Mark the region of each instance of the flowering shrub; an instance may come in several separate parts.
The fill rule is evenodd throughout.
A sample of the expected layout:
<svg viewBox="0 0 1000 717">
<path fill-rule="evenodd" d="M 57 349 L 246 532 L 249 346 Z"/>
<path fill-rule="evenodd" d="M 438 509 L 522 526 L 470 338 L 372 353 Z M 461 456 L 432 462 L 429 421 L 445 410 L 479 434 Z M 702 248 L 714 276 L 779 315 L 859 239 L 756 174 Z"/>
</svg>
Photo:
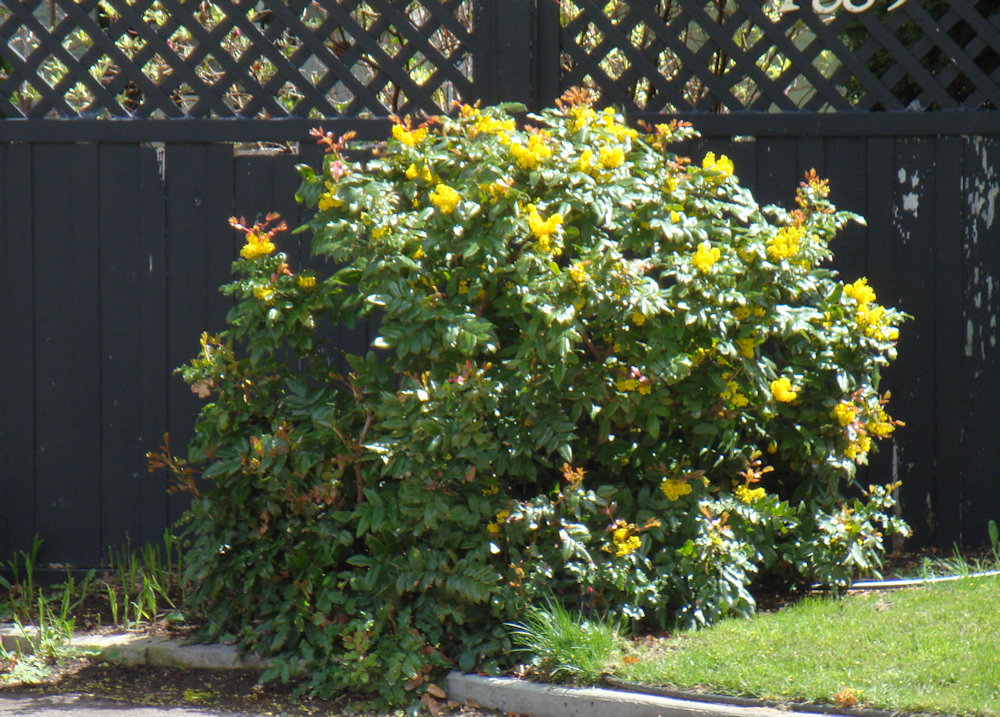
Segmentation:
<svg viewBox="0 0 1000 717">
<path fill-rule="evenodd" d="M 885 532 L 907 530 L 891 513 L 893 485 L 851 493 L 856 467 L 897 427 L 878 388 L 879 372 L 894 356 L 901 313 L 879 304 L 864 278 L 846 285 L 827 267 L 830 240 L 854 215 L 833 209 L 826 182 L 810 171 L 798 190 L 795 209 L 761 208 L 737 181 L 731 160 L 710 154 L 696 162 L 672 154 L 669 144 L 694 134 L 681 122 L 634 130 L 611 110 L 597 112 L 572 93 L 521 130 L 503 109 L 464 106 L 455 118 L 396 125 L 384 151 L 363 170 L 342 154 L 350 138 L 320 137 L 328 151 L 321 172 L 303 166 L 299 199 L 318 210 L 307 226 L 315 252 L 337 267 L 324 276 L 296 272 L 281 252 L 278 218 L 244 229 L 247 241 L 226 291 L 236 298 L 226 331 L 203 337 L 201 354 L 182 370 L 187 381 L 211 399 L 202 410 L 190 456 L 209 485 L 189 511 L 190 573 L 212 637 L 232 637 L 248 648 L 279 657 L 270 675 L 286 677 L 305 659 L 311 690 L 368 689 L 397 704 L 413 693 L 435 700 L 429 682 L 437 667 L 501 668 L 511 645 L 502 624 L 548 595 L 585 609 L 616 611 L 649 625 L 696 625 L 753 611 L 752 581 L 761 573 L 843 588 L 857 571 L 877 569 Z M 366 356 L 342 356 L 322 339 L 321 323 L 377 321 L 378 334 Z"/>
</svg>

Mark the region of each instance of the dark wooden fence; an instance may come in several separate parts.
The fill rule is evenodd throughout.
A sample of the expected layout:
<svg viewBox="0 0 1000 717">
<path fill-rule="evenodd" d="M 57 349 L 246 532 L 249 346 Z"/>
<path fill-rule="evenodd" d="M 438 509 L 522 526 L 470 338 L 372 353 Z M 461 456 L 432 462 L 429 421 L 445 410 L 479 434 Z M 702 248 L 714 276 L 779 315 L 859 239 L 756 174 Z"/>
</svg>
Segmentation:
<svg viewBox="0 0 1000 717">
<path fill-rule="evenodd" d="M 883 302 L 899 306 L 916 318 L 902 328 L 898 361 L 886 375 L 897 415 L 908 422 L 873 460 L 867 476 L 874 481 L 903 480 L 902 509 L 916 531 L 911 546 L 983 542 L 988 519 L 1000 519 L 1000 376 L 996 359 L 1000 289 L 1000 229 L 995 216 L 1000 160 L 1000 114 L 996 114 L 1000 35 L 996 3 L 909 1 L 899 10 L 819 17 L 807 7 L 778 16 L 770 3 L 741 3 L 720 16 L 706 16 L 706 2 L 618 2 L 610 11 L 584 0 L 429 3 L 423 14 L 390 2 L 265 2 L 272 15 L 265 25 L 254 2 L 220 1 L 222 17 L 196 31 L 189 4 L 163 2 L 172 12 L 141 22 L 153 3 L 118 0 L 118 17 L 100 15 L 98 2 L 0 2 L 0 156 L 0 369 L 0 557 L 29 546 L 36 532 L 46 540 L 41 562 L 94 566 L 108 546 L 154 539 L 183 511 L 183 499 L 165 495 L 165 477 L 147 474 L 144 457 L 169 430 L 179 450 L 189 434 L 199 402 L 171 371 L 195 353 L 200 331 L 221 329 L 228 304 L 216 288 L 227 280 L 238 241 L 225 222 L 232 214 L 253 217 L 274 209 L 295 223 L 296 162 L 318 163 L 319 151 L 305 140 L 313 126 L 384 138 L 391 111 L 439 112 L 450 99 L 519 99 L 534 107 L 550 103 L 568 85 L 589 85 L 602 100 L 625 106 L 633 117 L 681 116 L 693 120 L 705 137 L 685 149 L 697 159 L 710 149 L 733 157 L 737 173 L 762 202 L 789 204 L 803 172 L 813 167 L 832 180 L 834 202 L 868 217 L 868 226 L 848 229 L 835 245 L 838 267 L 846 277 L 868 276 Z M 298 105 L 269 102 L 312 67 Z M 193 40 L 182 59 L 163 57 L 185 27 Z M 155 53 L 169 69 L 158 84 L 144 74 Z M 227 43 L 251 36 L 239 59 L 221 60 Z M 369 339 L 364 330 L 339 337 L 345 346 L 362 349 Z M 295 261 L 306 260 L 306 238 L 283 244 Z M 262 142 L 301 143 L 297 151 L 264 151 Z M 73 45 L 71 30 L 83 28 L 92 41 Z M 124 36 L 144 41 L 122 51 Z M 54 58 L 68 70 L 54 79 Z"/>
</svg>

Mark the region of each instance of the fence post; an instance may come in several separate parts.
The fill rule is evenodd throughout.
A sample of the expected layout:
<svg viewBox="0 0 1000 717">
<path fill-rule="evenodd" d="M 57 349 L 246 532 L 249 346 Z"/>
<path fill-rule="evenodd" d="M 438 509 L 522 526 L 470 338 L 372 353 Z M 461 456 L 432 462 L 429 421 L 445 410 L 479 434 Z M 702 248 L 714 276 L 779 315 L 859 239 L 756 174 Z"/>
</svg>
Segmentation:
<svg viewBox="0 0 1000 717">
<path fill-rule="evenodd" d="M 478 98 L 485 104 L 509 101 L 523 102 L 531 111 L 550 104 L 558 94 L 558 5 L 552 0 L 475 0 L 474 55 L 474 81 Z"/>
</svg>

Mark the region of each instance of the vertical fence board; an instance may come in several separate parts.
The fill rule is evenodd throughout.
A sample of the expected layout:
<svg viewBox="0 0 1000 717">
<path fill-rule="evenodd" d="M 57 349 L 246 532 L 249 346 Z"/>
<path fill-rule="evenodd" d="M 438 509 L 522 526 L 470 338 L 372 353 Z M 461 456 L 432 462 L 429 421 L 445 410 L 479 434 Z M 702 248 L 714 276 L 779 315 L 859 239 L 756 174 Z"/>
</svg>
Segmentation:
<svg viewBox="0 0 1000 717">
<path fill-rule="evenodd" d="M 899 140 L 895 146 L 896 175 L 892 178 L 893 202 L 891 211 L 895 291 L 883 299 L 883 303 L 898 306 L 916 318 L 902 326 L 898 345 L 899 357 L 887 375 L 884 388 L 893 392 L 888 411 L 908 424 L 890 441 L 881 441 L 881 454 L 873 461 L 872 482 L 885 483 L 898 476 L 904 483 L 906 509 L 917 543 L 924 543 L 930 535 L 926 496 L 934 492 L 934 417 L 929 408 L 934 405 L 935 365 L 927 358 L 934 355 L 935 271 L 935 146 L 933 138 Z"/>
<path fill-rule="evenodd" d="M 152 149 L 138 145 L 106 144 L 100 146 L 101 292 L 100 334 L 101 338 L 102 379 L 101 408 L 102 481 L 101 492 L 104 518 L 101 528 L 101 547 L 121 544 L 127 539 L 133 546 L 159 537 L 164 527 L 165 496 L 162 475 L 157 481 L 145 470 L 145 453 L 158 447 L 164 428 L 162 382 L 153 377 L 166 373 L 162 335 L 164 320 L 161 301 L 151 306 L 146 294 L 156 290 L 158 274 L 162 282 L 162 256 L 154 258 L 154 246 L 162 241 L 162 205 L 156 208 L 156 198 L 163 193 Z M 153 502 L 149 483 L 155 483 L 159 495 Z M 147 381 L 154 380 L 152 392 Z"/>
<path fill-rule="evenodd" d="M 964 473 L 969 479 L 963 483 L 961 494 L 961 540 L 969 544 L 985 541 L 986 521 L 1000 518 L 995 474 L 1000 460 L 1000 443 L 997 439 L 1000 422 L 1000 383 L 997 379 L 1000 368 L 997 345 L 997 317 L 1000 312 L 1000 244 L 995 210 L 1000 160 L 1000 144 L 995 137 L 973 139 L 967 143 L 963 159 L 963 195 L 965 199 L 965 238 L 966 372 L 970 386 L 964 450 L 966 461 Z"/>
<path fill-rule="evenodd" d="M 232 149 L 225 144 L 167 144 L 166 149 L 166 190 L 168 199 L 166 219 L 167 251 L 167 357 L 170 368 L 179 367 L 196 355 L 201 331 L 216 332 L 224 328 L 230 300 L 219 293 L 218 288 L 229 280 L 231 264 L 234 257 L 234 233 L 226 223 L 233 210 Z M 178 376 L 172 376 L 169 389 L 168 424 L 172 443 L 178 451 L 188 442 L 201 403 Z M 169 503 L 169 519 L 178 519 L 187 503 L 186 497 L 174 496 Z"/>
<path fill-rule="evenodd" d="M 970 476 L 963 471 L 963 436 L 966 418 L 964 407 L 969 386 L 964 364 L 963 271 L 963 224 L 962 172 L 963 140 L 958 137 L 938 137 L 936 145 L 935 170 L 936 189 L 935 246 L 934 316 L 935 336 L 934 366 L 935 378 L 935 399 L 933 404 L 935 457 L 934 467 L 936 479 L 933 492 L 926 496 L 928 530 L 928 543 L 947 546 L 957 543 L 961 536 L 961 513 L 959 499 Z"/>
<path fill-rule="evenodd" d="M 830 198 L 838 210 L 854 212 L 864 217 L 867 211 L 866 200 L 868 190 L 867 177 L 864 171 L 866 146 L 862 138 L 828 137 L 822 149 L 824 155 L 822 177 L 830 181 Z M 867 269 L 866 254 L 867 230 L 865 226 L 852 222 L 839 233 L 830 245 L 834 255 L 834 265 L 843 280 L 850 282 L 866 274 Z"/>
<path fill-rule="evenodd" d="M 30 179 L 33 175 L 32 144 L 6 144 L 0 155 L 0 205 L 3 209 L 0 227 L 0 296 L 4 297 L 0 315 L 3 339 L 1 352 L 3 369 L 0 373 L 0 485 L 0 505 L 4 506 L 0 532 L 0 559 L 5 559 L 16 551 L 29 548 L 34 531 L 35 497 L 34 432 L 36 424 L 33 389 L 37 369 L 34 360 L 34 279 L 36 264 L 34 260 L 32 186 Z"/>
<path fill-rule="evenodd" d="M 895 140 L 891 137 L 875 137 L 866 140 L 866 160 L 865 171 L 868 190 L 865 214 L 868 227 L 864 261 L 865 267 L 864 274 L 875 291 L 880 303 L 893 306 L 898 305 L 895 281 L 895 259 L 893 251 L 893 234 L 892 215 L 894 203 L 895 153 Z M 884 440 L 878 443 L 878 451 L 870 454 L 868 468 L 858 472 L 858 479 L 863 486 L 873 482 L 882 483 L 890 482 L 892 475 L 892 443 Z M 892 388 L 894 367 L 889 368 L 879 389 L 883 391 Z M 902 499 L 909 495 L 903 492 Z"/>
<path fill-rule="evenodd" d="M 774 204 L 791 208 L 795 190 L 798 185 L 797 156 L 798 158 L 797 140 L 790 138 L 776 137 L 758 138 L 757 144 L 757 170 L 755 183 L 757 201 L 762 205 Z"/>
<path fill-rule="evenodd" d="M 140 463 L 135 455 L 136 432 L 140 430 L 141 390 L 140 365 L 134 359 L 139 348 L 140 298 L 142 276 L 137 267 L 143 254 L 138 235 L 139 221 L 138 147 L 116 144 L 102 144 L 99 149 L 100 281 L 101 310 L 98 324 L 101 346 L 101 443 L 102 465 L 101 499 L 104 517 L 101 526 L 101 546 L 125 539 L 141 541 L 142 513 L 135 507 L 141 504 Z"/>
<path fill-rule="evenodd" d="M 141 443 L 148 450 L 157 450 L 168 427 L 168 384 L 173 379 L 167 353 L 167 291 L 166 202 L 164 178 L 154 147 L 142 146 L 139 151 L 138 173 L 140 216 L 140 232 L 138 240 L 143 249 L 140 270 L 145 272 L 140 291 L 141 399 Z M 168 503 L 166 491 L 169 478 L 163 474 L 147 475 L 141 489 L 141 508 L 146 538 L 156 540 L 168 523 Z"/>
<path fill-rule="evenodd" d="M 90 144 L 49 144 L 36 147 L 33 177 L 35 274 L 36 396 L 35 464 L 36 474 L 36 529 L 46 541 L 40 562 L 55 560 L 80 565 L 94 564 L 99 557 L 100 493 L 100 384 L 99 341 L 93 318 L 99 314 L 98 272 L 99 268 L 97 205 L 96 148 Z"/>
</svg>

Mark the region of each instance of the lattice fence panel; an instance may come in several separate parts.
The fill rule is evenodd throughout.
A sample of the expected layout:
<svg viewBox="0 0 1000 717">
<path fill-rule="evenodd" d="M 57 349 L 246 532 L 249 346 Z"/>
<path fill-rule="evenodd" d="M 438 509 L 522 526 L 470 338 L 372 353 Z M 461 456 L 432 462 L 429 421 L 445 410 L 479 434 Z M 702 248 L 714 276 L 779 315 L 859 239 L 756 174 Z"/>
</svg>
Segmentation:
<svg viewBox="0 0 1000 717">
<path fill-rule="evenodd" d="M 596 91 L 604 102 L 650 112 L 699 111 L 736 111 L 965 110 L 1000 110 L 1000 3 L 996 0 L 876 0 L 872 3 L 798 0 L 560 0 L 561 87 L 584 86 Z"/>
<path fill-rule="evenodd" d="M 472 96 L 472 0 L 185 0 L 0 0 L 0 117 L 230 118 L 366 116 L 445 112 L 453 100 Z"/>
</svg>

